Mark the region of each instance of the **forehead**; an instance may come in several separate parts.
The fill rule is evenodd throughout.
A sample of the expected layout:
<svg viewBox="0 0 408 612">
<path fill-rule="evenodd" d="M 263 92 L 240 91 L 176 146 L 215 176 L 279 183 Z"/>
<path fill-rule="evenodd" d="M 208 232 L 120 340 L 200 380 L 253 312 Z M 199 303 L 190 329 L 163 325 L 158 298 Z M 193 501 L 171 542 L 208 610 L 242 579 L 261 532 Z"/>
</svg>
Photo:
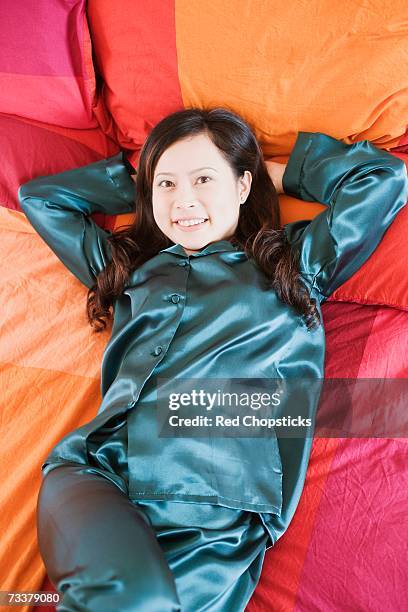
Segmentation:
<svg viewBox="0 0 408 612">
<path fill-rule="evenodd" d="M 229 167 L 224 157 L 216 146 L 206 134 L 200 134 L 185 138 L 174 143 L 165 150 L 159 159 L 155 169 L 155 175 L 162 173 L 170 173 L 174 175 L 188 173 L 197 168 L 206 167 L 211 167 L 218 171 L 224 170 Z"/>
</svg>

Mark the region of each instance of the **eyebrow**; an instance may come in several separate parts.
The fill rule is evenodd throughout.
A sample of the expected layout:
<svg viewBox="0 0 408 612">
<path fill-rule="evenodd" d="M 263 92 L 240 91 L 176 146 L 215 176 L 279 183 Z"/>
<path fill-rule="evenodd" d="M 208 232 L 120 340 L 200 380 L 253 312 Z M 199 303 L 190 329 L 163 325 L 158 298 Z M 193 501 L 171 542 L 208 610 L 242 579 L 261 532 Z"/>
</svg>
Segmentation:
<svg viewBox="0 0 408 612">
<path fill-rule="evenodd" d="M 189 175 L 193 174 L 199 171 L 208 169 L 213 170 L 218 173 L 218 172 L 215 168 L 209 167 L 200 167 L 202 168 L 198 168 L 190 172 Z M 162 175 L 174 176 L 174 174 L 173 173 L 165 172 L 161 172 L 157 174 L 156 178 Z"/>
</svg>

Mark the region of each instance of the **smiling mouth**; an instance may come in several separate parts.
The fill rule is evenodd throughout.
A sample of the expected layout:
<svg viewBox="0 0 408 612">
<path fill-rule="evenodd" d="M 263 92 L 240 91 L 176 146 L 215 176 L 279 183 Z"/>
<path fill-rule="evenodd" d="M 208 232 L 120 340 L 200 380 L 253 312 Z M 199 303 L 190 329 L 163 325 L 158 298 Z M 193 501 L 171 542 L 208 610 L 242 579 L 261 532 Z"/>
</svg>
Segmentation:
<svg viewBox="0 0 408 612">
<path fill-rule="evenodd" d="M 195 226 L 201 225 L 208 221 L 208 218 L 197 218 L 193 219 L 181 219 L 175 222 L 178 225 L 182 227 L 186 227 Z"/>
</svg>

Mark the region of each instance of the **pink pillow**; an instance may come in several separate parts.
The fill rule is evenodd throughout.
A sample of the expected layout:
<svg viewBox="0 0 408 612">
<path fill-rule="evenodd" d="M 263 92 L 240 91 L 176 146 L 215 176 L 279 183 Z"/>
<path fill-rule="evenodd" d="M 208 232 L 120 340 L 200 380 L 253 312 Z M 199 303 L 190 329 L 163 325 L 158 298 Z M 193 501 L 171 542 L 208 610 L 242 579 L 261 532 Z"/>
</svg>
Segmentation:
<svg viewBox="0 0 408 612">
<path fill-rule="evenodd" d="M 7 2 L 4 18 L 0 20 L 0 112 L 7 113 L 56 125 L 80 129 L 94 127 L 98 124 L 92 112 L 95 90 L 95 77 L 93 68 L 90 38 L 85 14 L 86 0 L 65 0 L 61 2 L 53 2 L 49 0 L 24 0 L 24 2 Z"/>
</svg>

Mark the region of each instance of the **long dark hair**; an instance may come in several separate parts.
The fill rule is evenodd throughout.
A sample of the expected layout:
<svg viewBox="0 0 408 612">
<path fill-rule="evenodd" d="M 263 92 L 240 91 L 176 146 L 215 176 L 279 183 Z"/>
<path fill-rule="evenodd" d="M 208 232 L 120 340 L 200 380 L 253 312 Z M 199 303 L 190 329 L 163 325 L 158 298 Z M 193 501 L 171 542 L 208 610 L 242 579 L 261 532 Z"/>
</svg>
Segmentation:
<svg viewBox="0 0 408 612">
<path fill-rule="evenodd" d="M 112 253 L 112 259 L 103 271 L 99 273 L 96 284 L 89 290 L 87 300 L 87 313 L 89 322 L 96 332 L 106 329 L 106 322 L 112 320 L 114 302 L 121 294 L 132 271 L 173 243 L 157 226 L 153 216 L 152 201 L 152 187 L 155 168 L 160 157 L 167 148 L 175 142 L 192 135 L 205 133 L 218 148 L 233 170 L 237 179 L 248 170 L 252 173 L 251 189 L 245 204 L 241 206 L 237 228 L 231 242 L 252 258 L 265 275 L 271 289 L 275 290 L 280 300 L 292 307 L 303 317 L 308 330 L 321 323 L 318 311 L 299 275 L 298 257 L 289 244 L 281 225 L 278 196 L 265 164 L 262 151 L 250 126 L 238 115 L 225 108 L 191 108 L 178 111 L 164 118 L 152 129 L 141 150 L 137 171 L 135 190 L 135 217 L 134 222 L 113 232 L 108 238 Z"/>
</svg>

